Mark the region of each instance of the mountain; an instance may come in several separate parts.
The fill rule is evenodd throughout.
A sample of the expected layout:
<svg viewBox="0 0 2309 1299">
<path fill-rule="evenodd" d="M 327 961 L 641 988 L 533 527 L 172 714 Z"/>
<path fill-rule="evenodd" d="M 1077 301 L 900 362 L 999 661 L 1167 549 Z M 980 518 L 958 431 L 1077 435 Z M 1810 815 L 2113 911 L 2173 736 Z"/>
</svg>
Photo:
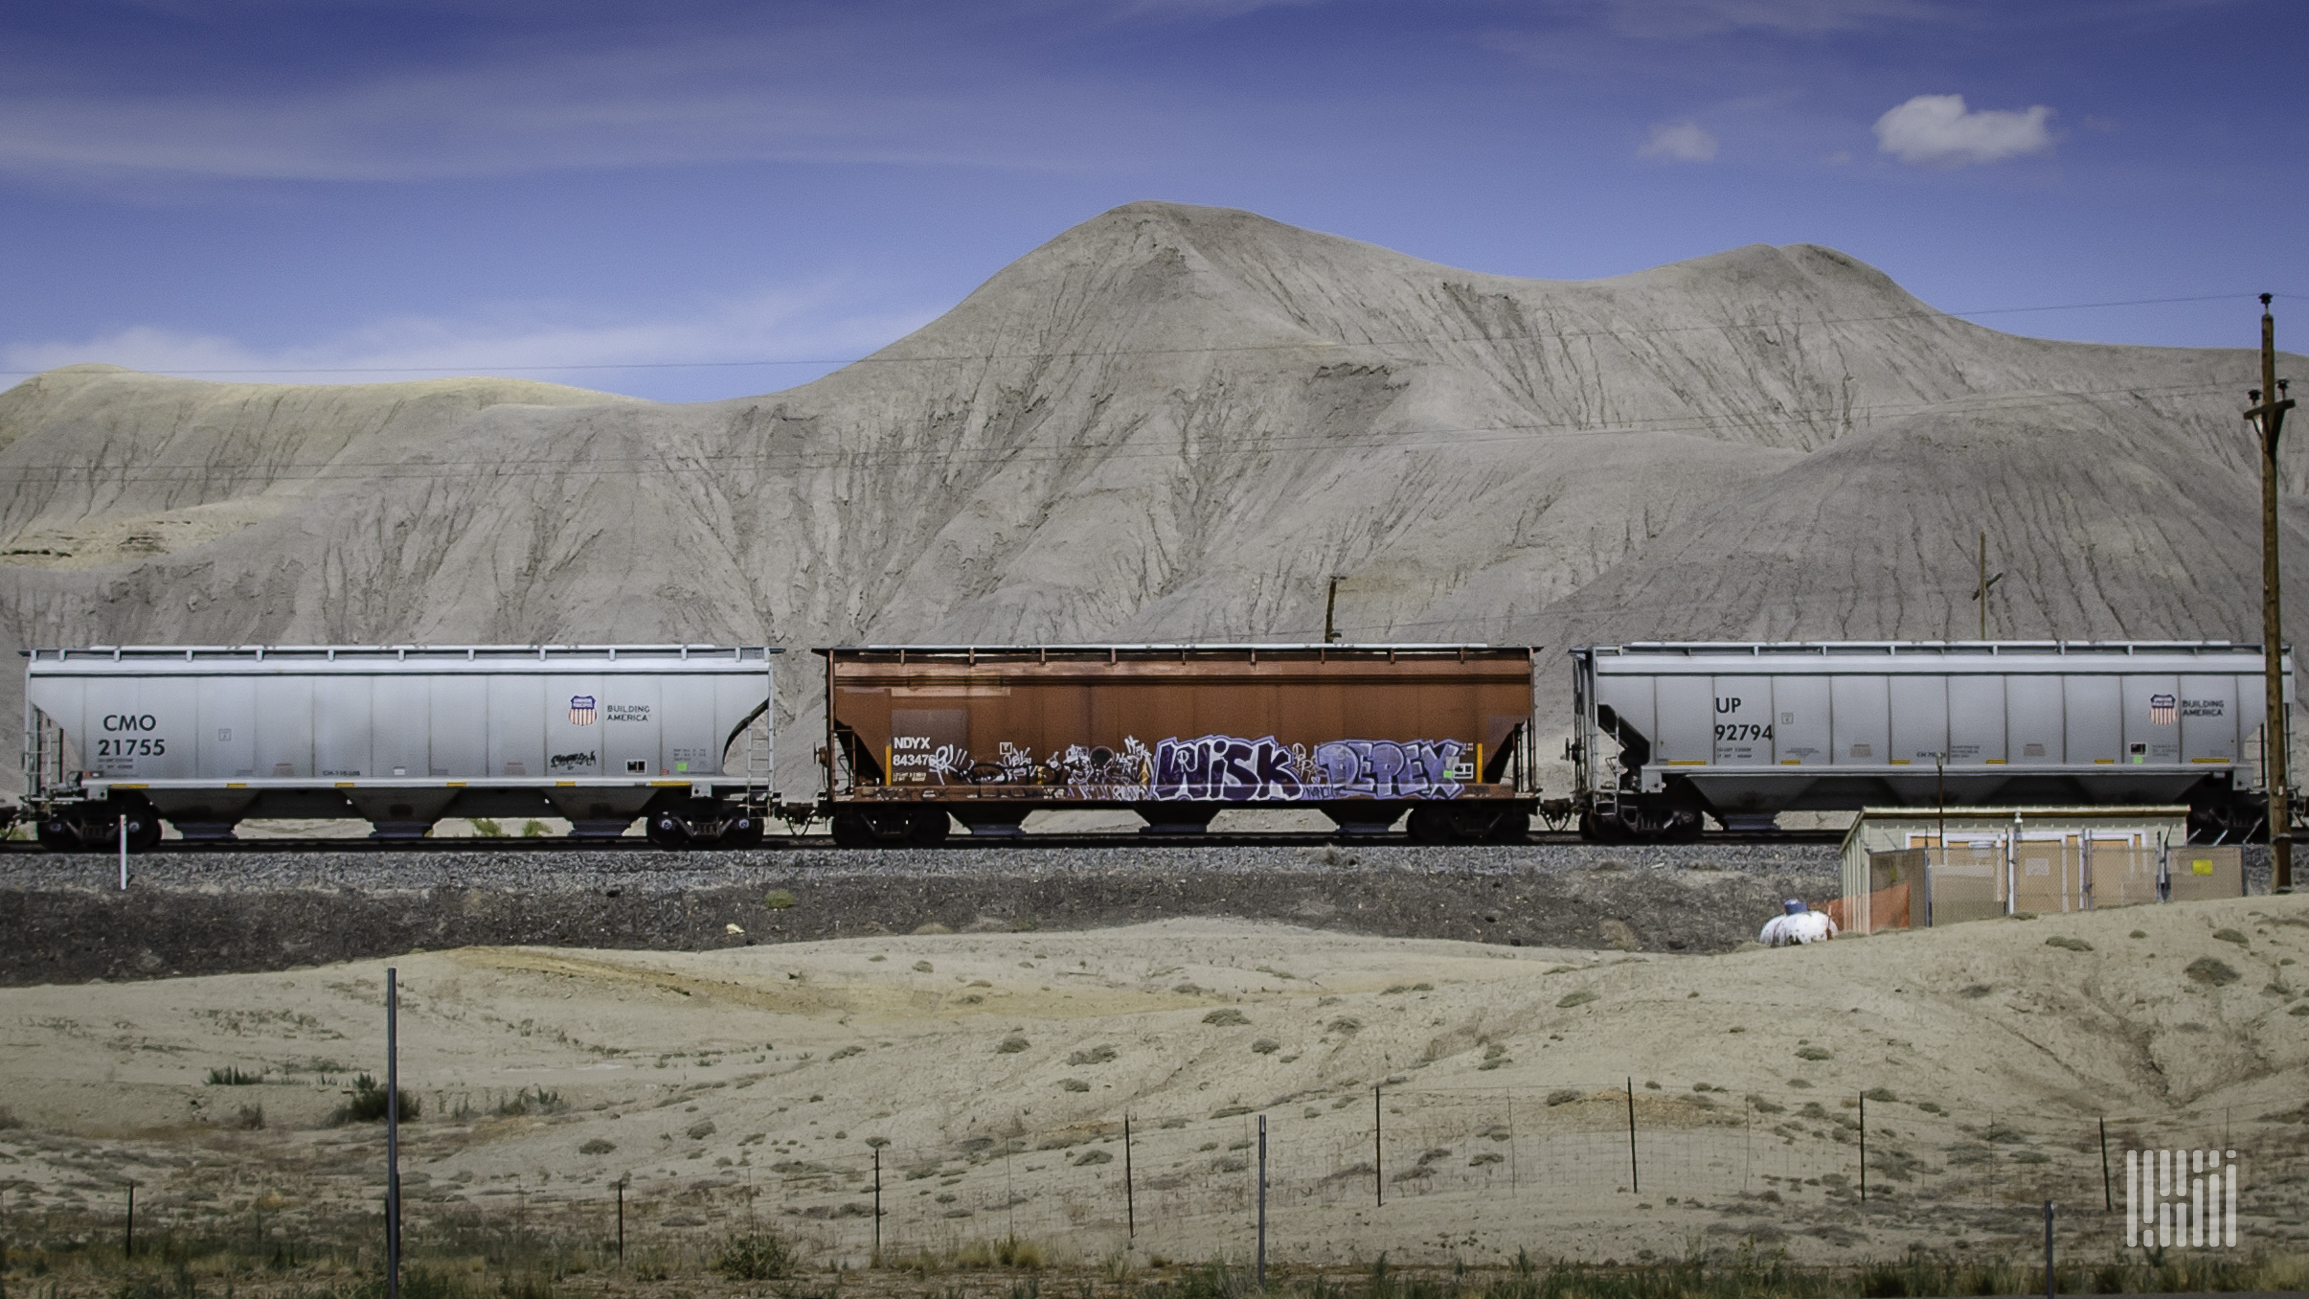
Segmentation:
<svg viewBox="0 0 2309 1299">
<path fill-rule="evenodd" d="M 675 406 L 499 378 L 330 387 L 199 383 L 88 365 L 50 371 L 0 394 L 0 635 L 10 644 L 748 640 L 778 643 L 1318 639 L 1327 577 L 1340 573 L 1339 622 L 1351 639 L 1531 641 L 1548 645 L 1544 719 L 1565 714 L 1568 643 L 1641 637 L 1971 637 L 1978 535 L 2006 576 L 1989 601 L 1991 636 L 2259 638 L 2257 455 L 2241 410 L 2259 369 L 2252 352 L 2082 345 L 2003 335 L 1933 311 L 1866 264 L 1817 245 L 1754 246 L 1606 280 L 1548 281 L 1480 275 L 1228 210 L 1137 202 L 1089 220 L 1019 259 L 920 332 L 815 383 L 758 398 Z M 820 717 L 809 660 L 795 658 L 780 683 L 782 786 L 802 793 Z M 2309 463 L 2287 469 L 2288 544 L 2303 541 Z"/>
</svg>

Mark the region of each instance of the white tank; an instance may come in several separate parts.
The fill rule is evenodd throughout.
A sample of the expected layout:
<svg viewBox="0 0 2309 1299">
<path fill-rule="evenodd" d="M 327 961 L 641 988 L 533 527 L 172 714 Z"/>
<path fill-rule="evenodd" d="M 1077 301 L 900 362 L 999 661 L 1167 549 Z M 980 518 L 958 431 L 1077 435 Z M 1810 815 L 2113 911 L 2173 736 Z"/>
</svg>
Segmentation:
<svg viewBox="0 0 2309 1299">
<path fill-rule="evenodd" d="M 654 803 L 745 794 L 750 785 L 767 783 L 767 770 L 728 771 L 724 756 L 771 699 L 770 647 L 665 646 L 281 647 L 143 647 L 34 650 L 27 655 L 27 802 L 142 801 L 190 834 L 220 834 L 247 817 L 361 817 L 388 833 L 417 834 L 442 816 L 561 816 L 596 834 L 617 833 Z"/>
<path fill-rule="evenodd" d="M 2264 715 L 2261 647 L 2223 642 L 1876 642 L 1872 643 L 1648 643 L 1574 649 L 1582 807 L 1643 806 L 1652 817 L 1674 807 L 1703 810 L 1730 824 L 1764 824 L 1778 811 L 1947 802 L 1952 805 L 2186 803 L 2248 808 L 2262 789 L 2259 744 Z M 2285 663 L 2286 701 L 2292 703 L 2290 656 Z"/>
</svg>

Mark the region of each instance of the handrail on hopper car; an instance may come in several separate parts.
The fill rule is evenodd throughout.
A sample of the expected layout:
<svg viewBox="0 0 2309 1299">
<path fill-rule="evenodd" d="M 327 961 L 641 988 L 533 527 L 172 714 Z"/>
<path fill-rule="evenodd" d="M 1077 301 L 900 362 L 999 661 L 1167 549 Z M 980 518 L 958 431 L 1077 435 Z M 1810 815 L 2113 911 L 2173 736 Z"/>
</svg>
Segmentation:
<svg viewBox="0 0 2309 1299">
<path fill-rule="evenodd" d="M 1568 653 L 1623 653 L 1629 651 L 1670 654 L 1746 654 L 1757 657 L 1880 651 L 1889 655 L 1909 654 L 1936 655 L 1957 652 L 1997 654 L 2056 653 L 2133 654 L 2262 651 L 2262 643 L 2212 640 L 2180 641 L 1971 640 L 1903 641 L 1854 641 L 1753 642 L 1749 641 L 1642 641 L 1574 648 Z"/>
<path fill-rule="evenodd" d="M 1535 657 L 1544 645 L 1494 645 L 1483 642 L 1275 642 L 1157 643 L 1075 643 L 970 645 L 877 644 L 813 647 L 811 652 L 823 656 L 863 653 L 891 653 L 937 655 L 965 654 L 1084 653 L 1134 652 L 1149 653 L 1260 651 L 1342 651 L 1440 653 L 1472 651 L 1519 652 Z"/>
</svg>

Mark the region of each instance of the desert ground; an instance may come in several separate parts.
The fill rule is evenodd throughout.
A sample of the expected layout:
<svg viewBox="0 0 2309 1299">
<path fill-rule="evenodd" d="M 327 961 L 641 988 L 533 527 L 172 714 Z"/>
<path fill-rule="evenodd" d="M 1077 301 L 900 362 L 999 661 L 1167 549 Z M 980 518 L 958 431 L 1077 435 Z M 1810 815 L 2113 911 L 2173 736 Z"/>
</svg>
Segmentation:
<svg viewBox="0 0 2309 1299">
<path fill-rule="evenodd" d="M 146 1237 L 240 1235 L 271 1248 L 374 1235 L 385 1167 L 381 1124 L 331 1122 L 360 1070 L 383 1074 L 385 968 L 398 968 L 400 1079 L 422 1110 L 400 1135 L 411 1251 L 469 1237 L 484 1222 L 608 1249 L 620 1189 L 631 1258 L 700 1259 L 730 1236 L 775 1228 L 821 1269 L 895 1260 L 950 1258 L 982 1241 L 1024 1239 L 1051 1260 L 1115 1268 L 1252 1257 L 1261 1122 L 1266 1130 L 1268 1255 L 1296 1265 L 1499 1262 L 1516 1254 L 1634 1262 L 1749 1244 L 1815 1263 L 1893 1257 L 1913 1247 L 2025 1256 L 2038 1249 L 2043 1200 L 2059 1201 L 2062 1248 L 2101 1258 L 2123 1253 L 2121 1216 L 2104 1209 L 2100 1134 L 2105 1123 L 2120 1210 L 2126 1148 L 2236 1148 L 2244 1244 L 2298 1253 L 2309 1240 L 2309 1009 L 2298 959 L 2309 950 L 2309 899 L 2286 895 L 1983 922 L 1787 949 L 1690 956 L 1378 938 L 1210 918 L 1080 932 L 921 933 L 686 953 L 477 947 L 263 974 L 0 989 L 0 1199 L 11 1231 L 115 1240 L 131 1179 Z"/>
</svg>

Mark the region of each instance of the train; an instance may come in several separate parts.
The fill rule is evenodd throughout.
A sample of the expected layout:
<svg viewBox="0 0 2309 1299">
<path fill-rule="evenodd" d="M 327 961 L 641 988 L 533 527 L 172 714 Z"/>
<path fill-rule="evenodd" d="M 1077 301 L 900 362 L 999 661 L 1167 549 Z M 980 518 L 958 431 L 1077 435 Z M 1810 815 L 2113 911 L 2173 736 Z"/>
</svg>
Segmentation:
<svg viewBox="0 0 2309 1299">
<path fill-rule="evenodd" d="M 562 818 L 581 841 L 642 833 L 661 847 L 757 847 L 769 823 L 826 824 L 840 847 L 938 844 L 959 828 L 970 839 L 1015 840 L 1038 810 L 1135 812 L 1148 835 L 1198 836 L 1229 808 L 1316 812 L 1345 837 L 1394 833 L 1428 844 L 1521 842 L 1538 819 L 1602 841 L 1688 841 L 1707 828 L 1768 833 L 1781 813 L 1871 806 L 2186 803 L 2201 842 L 2266 838 L 2260 647 L 2222 642 L 1883 642 L 1596 644 L 1573 649 L 1569 793 L 1543 798 L 1537 750 L 1541 646 L 1466 644 L 869 645 L 820 647 L 825 724 L 810 796 L 789 799 L 777 788 L 771 721 L 779 647 L 765 645 L 108 647 L 27 651 L 23 811 L 49 849 L 151 848 L 169 823 L 186 839 L 228 839 L 247 818 L 359 818 L 377 839 L 423 838 L 443 818 Z M 2284 657 L 2284 700 L 2293 702 L 2291 655 Z"/>
<path fill-rule="evenodd" d="M 383 839 L 424 837 L 442 818 L 563 818 L 578 838 L 615 838 L 642 819 L 654 844 L 749 846 L 761 842 L 774 772 L 767 721 L 777 649 L 769 646 L 621 645 L 614 646 L 112 647 L 27 651 L 23 806 L 44 846 L 65 851 L 114 842 L 136 851 L 159 841 L 164 819 L 190 839 L 227 839 L 248 818 L 362 819 Z"/>
<path fill-rule="evenodd" d="M 1768 827 L 1781 812 L 1891 806 L 2187 804 L 2192 835 L 2210 843 L 2266 836 L 2266 789 L 2262 771 L 2265 683 L 2262 648 L 2225 642 L 1890 642 L 1648 643 L 1573 649 L 1575 806 L 1584 834 L 1597 839 L 1690 839 L 1710 816 L 1729 829 Z M 2291 654 L 2280 660 L 2286 708 L 2294 702 Z"/>
</svg>

